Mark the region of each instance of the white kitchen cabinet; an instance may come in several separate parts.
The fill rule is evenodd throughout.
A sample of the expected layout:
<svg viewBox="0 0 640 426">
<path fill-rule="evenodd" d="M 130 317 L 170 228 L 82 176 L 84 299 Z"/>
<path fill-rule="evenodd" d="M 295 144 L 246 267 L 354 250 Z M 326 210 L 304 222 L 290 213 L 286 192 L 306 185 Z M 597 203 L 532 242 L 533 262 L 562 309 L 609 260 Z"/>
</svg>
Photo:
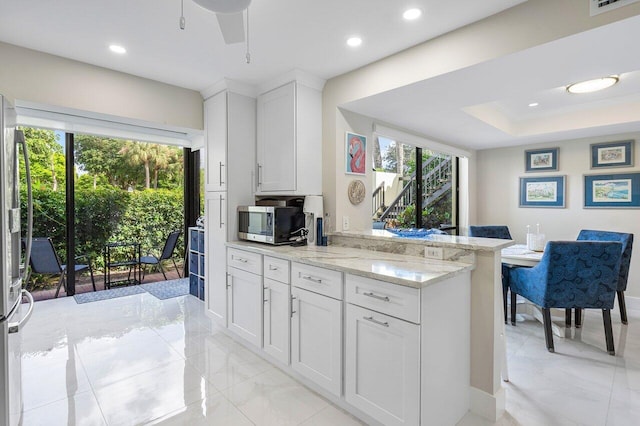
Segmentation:
<svg viewBox="0 0 640 426">
<path fill-rule="evenodd" d="M 342 381 L 342 301 L 296 287 L 292 287 L 291 340 L 291 364 L 293 369 L 337 397 L 341 397 Z"/>
<path fill-rule="evenodd" d="M 263 311 L 263 347 L 264 351 L 285 365 L 289 365 L 290 361 L 290 318 L 291 314 L 290 303 L 290 286 L 286 284 L 265 277 L 263 285 L 264 304 Z"/>
<path fill-rule="evenodd" d="M 262 313 L 263 303 L 262 276 L 231 267 L 227 269 L 228 324 L 228 329 L 257 347 L 262 347 Z"/>
<path fill-rule="evenodd" d="M 420 420 L 420 326 L 409 322 L 347 303 L 345 326 L 346 337 L 345 350 L 345 398 L 347 402 L 388 426 L 403 425 L 418 425 Z"/>
<path fill-rule="evenodd" d="M 293 81 L 258 96 L 257 104 L 257 187 L 255 192 L 259 195 L 296 194 L 305 195 L 322 193 L 322 156 L 321 91 L 298 82 Z"/>
<path fill-rule="evenodd" d="M 207 288 L 205 292 L 205 301 L 208 314 L 220 325 L 227 327 L 227 294 L 226 263 L 226 250 L 225 243 L 227 236 L 227 207 L 226 192 L 205 192 L 205 210 L 206 214 L 205 225 L 206 245 L 207 249 L 205 253 L 206 271 L 205 275 Z"/>
<path fill-rule="evenodd" d="M 222 90 L 206 100 L 204 105 L 205 119 L 206 166 L 205 175 L 205 191 L 206 265 L 206 285 L 205 298 L 208 314 L 220 325 L 227 327 L 227 301 L 226 272 L 227 268 L 226 241 L 237 240 L 237 206 L 253 204 L 253 165 L 255 161 L 255 131 L 256 103 L 255 99 L 227 90 Z"/>
</svg>

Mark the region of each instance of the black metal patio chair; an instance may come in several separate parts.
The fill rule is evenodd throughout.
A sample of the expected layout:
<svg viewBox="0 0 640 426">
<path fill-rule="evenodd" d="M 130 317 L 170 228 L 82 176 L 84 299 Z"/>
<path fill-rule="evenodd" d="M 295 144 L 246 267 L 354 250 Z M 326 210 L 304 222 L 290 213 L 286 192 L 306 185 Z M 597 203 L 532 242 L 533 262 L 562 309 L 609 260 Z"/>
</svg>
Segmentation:
<svg viewBox="0 0 640 426">
<path fill-rule="evenodd" d="M 165 271 L 162 267 L 161 262 L 168 260 L 172 261 L 179 277 L 182 277 L 180 273 L 174 258 L 174 253 L 181 231 L 173 231 L 168 236 L 160 256 L 159 257 L 149 253 L 148 255 L 140 257 L 140 264 L 143 265 L 143 274 L 142 279 L 143 281 L 146 271 L 146 265 L 151 265 L 151 267 L 157 267 L 162 273 L 166 281 L 167 277 Z"/>
<path fill-rule="evenodd" d="M 56 252 L 51 238 L 48 237 L 32 238 L 32 248 L 30 261 L 31 271 L 34 273 L 48 275 L 60 275 L 55 295 L 56 299 L 63 285 L 66 293 L 67 291 L 67 285 L 66 281 L 67 273 L 67 265 L 61 263 L 59 258 Z M 93 273 L 90 261 L 83 264 L 76 263 L 74 270 L 78 273 L 88 270 L 90 274 L 94 292 L 96 288 Z M 75 260 L 88 259 L 87 255 L 75 256 Z"/>
</svg>

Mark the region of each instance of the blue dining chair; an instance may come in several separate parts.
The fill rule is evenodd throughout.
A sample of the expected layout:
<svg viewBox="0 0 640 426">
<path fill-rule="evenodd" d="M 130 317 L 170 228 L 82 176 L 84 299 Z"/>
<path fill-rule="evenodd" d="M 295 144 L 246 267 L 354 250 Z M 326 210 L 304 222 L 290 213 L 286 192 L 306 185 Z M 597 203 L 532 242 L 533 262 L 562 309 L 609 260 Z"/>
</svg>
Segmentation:
<svg viewBox="0 0 640 426">
<path fill-rule="evenodd" d="M 531 268 L 518 268 L 510 270 L 511 312 L 515 316 L 515 295 L 521 295 L 542 309 L 546 344 L 548 352 L 554 352 L 550 308 L 572 309 L 602 309 L 607 351 L 611 355 L 615 355 L 610 311 L 614 304 L 622 254 L 621 242 L 601 241 L 549 241 L 546 246 L 539 264 Z"/>
<path fill-rule="evenodd" d="M 497 225 L 491 225 L 487 226 L 469 226 L 469 237 L 479 237 L 511 240 L 512 238 L 507 226 Z M 505 323 L 507 323 L 507 298 L 509 286 L 509 270 L 511 267 L 503 263 L 502 266 L 502 280 L 503 296 L 504 318 Z M 512 325 L 515 325 L 515 316 L 512 315 Z"/>
<path fill-rule="evenodd" d="M 618 281 L 616 290 L 621 318 L 622 324 L 628 324 L 624 292 L 626 290 L 632 252 L 633 238 L 633 234 L 607 231 L 589 230 L 581 230 L 577 238 L 580 241 L 584 240 L 595 241 L 619 241 L 622 245 L 622 256 Z M 575 324 L 578 329 L 581 325 L 581 312 L 576 308 L 576 315 Z M 570 326 L 571 313 L 570 310 L 567 314 L 568 321 Z"/>
</svg>

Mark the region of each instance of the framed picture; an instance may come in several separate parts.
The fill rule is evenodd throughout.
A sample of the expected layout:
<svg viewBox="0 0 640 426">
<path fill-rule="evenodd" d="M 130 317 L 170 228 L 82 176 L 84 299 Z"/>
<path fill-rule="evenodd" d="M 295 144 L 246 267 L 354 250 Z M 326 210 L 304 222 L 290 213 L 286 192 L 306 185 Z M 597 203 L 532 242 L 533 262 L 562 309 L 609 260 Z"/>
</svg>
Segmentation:
<svg viewBox="0 0 640 426">
<path fill-rule="evenodd" d="M 365 136 L 349 132 L 346 132 L 345 145 L 345 173 L 352 174 L 362 175 L 366 174 L 366 138 Z"/>
<path fill-rule="evenodd" d="M 584 175 L 584 208 L 640 208 L 640 173 L 624 173 L 620 174 Z"/>
<path fill-rule="evenodd" d="M 591 144 L 591 169 L 613 167 L 629 167 L 633 166 L 633 150 L 634 140 L 625 140 L 627 141 L 622 141 L 603 143 Z"/>
<path fill-rule="evenodd" d="M 554 171 L 558 171 L 558 158 L 559 148 L 544 148 L 546 149 L 526 150 L 525 153 L 525 172 L 535 172 Z"/>
<path fill-rule="evenodd" d="M 552 177 L 528 178 L 520 178 L 520 198 L 519 207 L 546 207 L 565 208 L 565 176 L 554 176 Z"/>
</svg>

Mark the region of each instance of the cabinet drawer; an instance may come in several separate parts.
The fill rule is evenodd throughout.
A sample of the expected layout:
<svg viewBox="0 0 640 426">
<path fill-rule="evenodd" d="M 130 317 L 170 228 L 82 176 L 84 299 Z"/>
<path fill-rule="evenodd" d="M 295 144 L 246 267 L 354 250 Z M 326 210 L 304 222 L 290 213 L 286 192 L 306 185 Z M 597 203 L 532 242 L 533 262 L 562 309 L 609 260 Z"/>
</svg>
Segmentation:
<svg viewBox="0 0 640 426">
<path fill-rule="evenodd" d="M 356 305 L 398 318 L 420 324 L 420 290 L 418 289 L 394 284 L 349 274 L 346 274 L 346 302 Z"/>
<path fill-rule="evenodd" d="M 297 263 L 293 262 L 291 268 L 291 281 L 292 285 L 301 288 L 337 299 L 342 300 L 343 296 L 342 273 L 337 271 Z"/>
<path fill-rule="evenodd" d="M 268 256 L 264 256 L 264 268 L 263 277 L 271 279 L 286 284 L 290 284 L 289 265 L 289 261 Z"/>
<path fill-rule="evenodd" d="M 227 266 L 232 267 L 258 275 L 262 275 L 262 255 L 232 248 L 227 248 Z"/>
</svg>

